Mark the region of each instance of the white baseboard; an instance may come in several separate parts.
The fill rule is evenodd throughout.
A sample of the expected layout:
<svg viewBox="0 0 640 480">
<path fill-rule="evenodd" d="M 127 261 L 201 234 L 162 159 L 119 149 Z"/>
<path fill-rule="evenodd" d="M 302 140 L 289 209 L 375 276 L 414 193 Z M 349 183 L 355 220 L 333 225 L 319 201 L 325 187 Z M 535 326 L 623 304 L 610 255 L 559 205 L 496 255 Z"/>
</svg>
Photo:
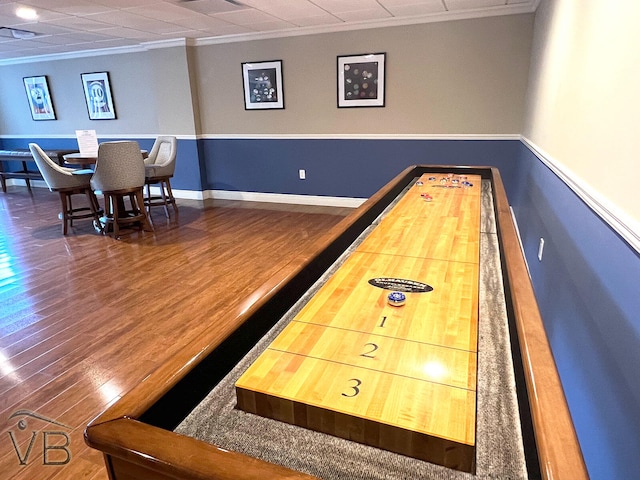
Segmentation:
<svg viewBox="0 0 640 480">
<path fill-rule="evenodd" d="M 205 198 L 251 201 L 257 202 L 280 203 L 321 206 L 329 206 L 355 208 L 361 205 L 367 199 L 361 198 L 339 197 L 289 194 L 282 194 L 268 193 L 210 190 L 205 192 Z"/>
<path fill-rule="evenodd" d="M 281 203 L 305 205 L 356 208 L 367 200 L 364 198 L 353 198 L 324 196 L 268 193 L 213 190 L 199 191 L 172 189 L 174 196 L 179 199 L 200 200 L 210 199 L 233 200 L 272 203 Z M 26 186 L 26 182 L 21 179 L 7 179 L 7 185 Z M 31 180 L 31 186 L 38 188 L 47 188 L 46 182 L 39 180 Z M 152 186 L 151 191 L 152 195 L 160 195 L 160 188 Z"/>
</svg>

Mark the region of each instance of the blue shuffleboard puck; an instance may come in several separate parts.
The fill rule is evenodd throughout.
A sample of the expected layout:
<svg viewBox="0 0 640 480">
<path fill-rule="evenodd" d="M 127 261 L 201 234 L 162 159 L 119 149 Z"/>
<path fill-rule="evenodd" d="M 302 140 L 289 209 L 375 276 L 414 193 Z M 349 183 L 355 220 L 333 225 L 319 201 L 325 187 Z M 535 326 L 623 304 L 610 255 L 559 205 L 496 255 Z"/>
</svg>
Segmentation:
<svg viewBox="0 0 640 480">
<path fill-rule="evenodd" d="M 388 296 L 388 303 L 393 306 L 400 306 L 404 305 L 406 300 L 406 296 L 402 292 L 394 291 L 395 292 L 391 292 Z"/>
</svg>

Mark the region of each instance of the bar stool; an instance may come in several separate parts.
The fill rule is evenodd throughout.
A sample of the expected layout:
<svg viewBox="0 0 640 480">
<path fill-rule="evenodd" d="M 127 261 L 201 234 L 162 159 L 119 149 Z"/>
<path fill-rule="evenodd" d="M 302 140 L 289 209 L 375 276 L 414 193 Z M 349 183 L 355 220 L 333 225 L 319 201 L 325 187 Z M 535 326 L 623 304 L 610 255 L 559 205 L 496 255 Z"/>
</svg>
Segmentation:
<svg viewBox="0 0 640 480">
<path fill-rule="evenodd" d="M 98 154 L 95 171 L 91 180 L 91 185 L 95 191 L 104 195 L 105 213 L 103 220 L 105 227 L 105 232 L 109 232 L 109 226 L 113 228 L 114 237 L 119 238 L 120 226 L 138 223 L 145 230 L 153 231 L 144 207 L 143 190 L 145 179 L 144 163 L 138 143 L 134 141 L 118 141 L 114 142 L 104 142 L 99 145 Z M 125 198 L 129 199 L 130 208 L 125 207 Z"/>
<path fill-rule="evenodd" d="M 145 205 L 150 214 L 152 206 L 163 206 L 164 208 L 166 217 L 169 217 L 168 205 L 172 205 L 175 213 L 178 213 L 177 205 L 171 189 L 170 178 L 174 175 L 175 167 L 177 144 L 177 139 L 173 136 L 158 136 L 154 143 L 148 157 L 144 160 L 145 166 L 145 182 L 147 191 L 147 195 L 145 199 Z M 150 187 L 154 184 L 159 184 L 160 190 L 160 195 L 152 196 Z"/>
<path fill-rule="evenodd" d="M 55 162 L 35 143 L 30 143 L 29 147 L 38 168 L 51 192 L 59 192 L 62 206 L 62 235 L 67 235 L 69 225 L 73 227 L 73 221 L 78 219 L 93 218 L 95 227 L 102 231 L 99 217 L 102 213 L 95 195 L 91 188 L 90 182 L 93 172 L 89 170 L 77 170 L 60 166 Z M 72 201 L 72 195 L 86 195 L 88 202 L 88 206 L 73 208 Z"/>
</svg>

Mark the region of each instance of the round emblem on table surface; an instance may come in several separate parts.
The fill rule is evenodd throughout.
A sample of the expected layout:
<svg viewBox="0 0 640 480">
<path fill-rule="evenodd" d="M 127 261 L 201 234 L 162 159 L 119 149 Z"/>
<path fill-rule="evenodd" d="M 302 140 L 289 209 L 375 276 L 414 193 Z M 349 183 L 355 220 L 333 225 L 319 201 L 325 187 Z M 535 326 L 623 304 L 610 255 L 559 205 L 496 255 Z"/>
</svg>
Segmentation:
<svg viewBox="0 0 640 480">
<path fill-rule="evenodd" d="M 425 283 L 413 280 L 385 277 L 377 277 L 368 280 L 368 283 L 373 286 L 384 289 L 400 292 L 420 293 L 424 293 L 432 291 L 433 287 Z"/>
</svg>

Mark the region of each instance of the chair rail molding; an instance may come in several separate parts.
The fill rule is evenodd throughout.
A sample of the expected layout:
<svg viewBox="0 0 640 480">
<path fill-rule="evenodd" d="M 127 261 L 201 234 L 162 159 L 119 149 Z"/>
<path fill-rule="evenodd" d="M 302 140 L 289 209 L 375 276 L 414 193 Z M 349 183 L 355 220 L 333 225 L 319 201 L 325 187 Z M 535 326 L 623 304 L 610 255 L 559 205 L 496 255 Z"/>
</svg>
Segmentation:
<svg viewBox="0 0 640 480">
<path fill-rule="evenodd" d="M 606 199 L 597 191 L 568 168 L 524 136 L 521 136 L 521 140 L 534 155 L 554 173 L 580 198 L 636 251 L 640 253 L 640 224 L 633 219 L 618 207 Z"/>
</svg>

